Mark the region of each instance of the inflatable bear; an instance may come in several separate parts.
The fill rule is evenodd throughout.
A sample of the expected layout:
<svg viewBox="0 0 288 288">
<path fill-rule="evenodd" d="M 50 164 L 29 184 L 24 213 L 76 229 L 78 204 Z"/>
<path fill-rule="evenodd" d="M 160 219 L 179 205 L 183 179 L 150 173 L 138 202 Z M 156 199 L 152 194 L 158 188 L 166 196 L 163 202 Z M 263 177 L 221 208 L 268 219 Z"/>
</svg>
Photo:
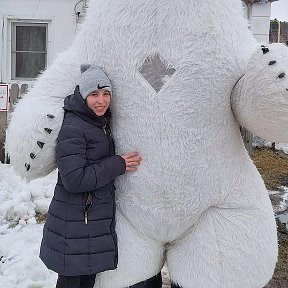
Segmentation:
<svg viewBox="0 0 288 288">
<path fill-rule="evenodd" d="M 262 138 L 272 141 L 288 142 L 288 82 L 286 73 L 288 65 L 288 49 L 283 45 L 262 46 L 256 42 L 248 28 L 240 0 L 90 0 L 85 22 L 71 47 L 59 56 L 49 68 L 38 78 L 30 92 L 18 103 L 7 130 L 7 146 L 11 162 L 19 174 L 28 179 L 45 176 L 56 168 L 54 151 L 56 140 L 63 118 L 63 99 L 73 91 L 80 77 L 80 64 L 85 63 L 97 65 L 107 73 L 113 84 L 112 112 L 113 116 L 112 131 L 118 155 L 130 151 L 138 151 L 143 160 L 137 172 L 122 176 L 116 181 L 117 195 L 116 229 L 118 236 L 119 263 L 116 270 L 103 272 L 96 276 L 95 287 L 108 288 L 127 287 L 156 275 L 166 260 L 171 280 L 184 288 L 262 288 L 272 276 L 277 258 L 277 239 L 274 215 L 264 183 L 244 147 L 239 128 L 240 124 Z"/>
</svg>

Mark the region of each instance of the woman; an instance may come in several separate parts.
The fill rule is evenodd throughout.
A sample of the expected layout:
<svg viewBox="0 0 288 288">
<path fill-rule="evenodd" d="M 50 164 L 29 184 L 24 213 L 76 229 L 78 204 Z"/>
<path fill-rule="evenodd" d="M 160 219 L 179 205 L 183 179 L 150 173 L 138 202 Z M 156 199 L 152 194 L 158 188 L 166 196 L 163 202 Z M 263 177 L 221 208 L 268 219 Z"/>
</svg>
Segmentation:
<svg viewBox="0 0 288 288">
<path fill-rule="evenodd" d="M 58 273 L 57 288 L 67 287 L 72 288 L 89 288 L 94 286 L 96 273 L 117 268 L 117 239 L 115 229 L 115 190 L 114 179 L 128 171 L 135 171 L 142 160 L 138 153 L 132 152 L 121 156 L 115 155 L 114 146 L 110 131 L 110 124 L 111 114 L 109 109 L 112 93 L 112 85 L 106 74 L 98 67 L 87 65 L 82 65 L 80 83 L 76 88 L 73 94 L 67 97 L 64 102 L 65 113 L 63 123 L 57 139 L 56 152 L 56 159 L 58 170 L 58 178 L 52 201 L 50 205 L 44 229 L 40 252 L 40 257 L 48 268 Z"/>
</svg>

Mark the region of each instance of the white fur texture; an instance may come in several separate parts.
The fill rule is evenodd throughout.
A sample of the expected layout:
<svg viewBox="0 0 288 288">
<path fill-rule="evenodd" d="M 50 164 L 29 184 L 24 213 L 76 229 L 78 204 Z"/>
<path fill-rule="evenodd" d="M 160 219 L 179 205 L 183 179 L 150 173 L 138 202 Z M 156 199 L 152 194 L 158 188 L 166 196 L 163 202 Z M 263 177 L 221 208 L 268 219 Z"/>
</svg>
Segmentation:
<svg viewBox="0 0 288 288">
<path fill-rule="evenodd" d="M 9 153 L 13 167 L 19 175 L 28 180 L 30 180 L 45 176 L 51 172 L 56 168 L 55 157 L 55 151 L 56 139 L 60 130 L 64 114 L 63 105 L 63 99 L 67 96 L 72 93 L 77 83 L 77 80 L 80 76 L 79 60 L 76 53 L 71 49 L 58 57 L 55 62 L 59 65 L 53 65 L 40 76 L 36 82 L 31 92 L 26 95 L 18 102 L 15 110 L 10 119 L 6 137 L 6 147 Z M 37 141 L 45 143 L 42 149 L 37 145 Z M 36 159 L 31 159 L 30 152 L 36 155 Z M 53 130 L 50 134 L 43 129 L 46 128 Z M 26 170 L 25 164 L 30 165 L 29 171 Z M 47 114 L 55 116 L 55 118 L 49 118 Z"/>
<path fill-rule="evenodd" d="M 108 288 L 122 288 L 158 274 L 166 254 L 169 271 L 173 281 L 185 288 L 262 288 L 272 276 L 277 256 L 276 226 L 272 209 L 263 181 L 246 152 L 241 137 L 238 124 L 231 109 L 231 91 L 243 74 L 251 72 L 254 87 L 265 84 L 264 91 L 278 91 L 277 82 L 264 82 L 254 66 L 264 67 L 260 60 L 247 69 L 249 59 L 258 46 L 247 27 L 240 0 L 136 0 L 91 0 L 86 20 L 72 47 L 57 59 L 39 79 L 34 87 L 17 106 L 8 130 L 7 142 L 12 164 L 21 175 L 31 179 L 49 173 L 54 167 L 53 147 L 61 122 L 61 102 L 73 89 L 79 78 L 79 63 L 88 63 L 100 65 L 111 79 L 114 89 L 112 102 L 113 122 L 112 128 L 118 154 L 137 150 L 144 159 L 138 171 L 121 177 L 117 180 L 117 230 L 119 241 L 119 265 L 115 271 L 108 271 L 97 275 L 95 287 Z M 177 70 L 157 94 L 138 71 L 147 56 L 153 56 L 156 52 Z M 53 112 L 57 114 L 53 123 L 54 135 L 47 135 L 43 129 L 48 123 L 45 115 Z M 245 107 L 239 115 L 249 109 L 245 95 L 237 93 L 232 97 L 240 102 L 234 108 Z M 267 132 L 282 133 L 282 129 L 277 129 L 265 122 Z M 41 149 L 35 144 L 40 137 L 47 144 Z M 263 125 L 252 119 L 254 130 Z M 33 151 L 38 156 L 33 160 L 28 157 Z M 24 170 L 28 160 L 31 167 L 29 171 Z"/>
<path fill-rule="evenodd" d="M 250 60 L 245 75 L 239 82 L 235 88 L 232 98 L 233 110 L 239 122 L 249 130 L 253 132 L 257 135 L 267 140 L 274 142 L 288 142 L 288 135 L 287 131 L 288 123 L 288 118 L 287 116 L 288 108 L 288 49 L 284 44 L 273 44 L 268 46 L 269 52 L 264 54 L 260 47 L 253 55 Z M 279 78 L 280 73 L 285 73 L 284 78 Z M 271 61 L 277 61 L 273 65 Z"/>
</svg>

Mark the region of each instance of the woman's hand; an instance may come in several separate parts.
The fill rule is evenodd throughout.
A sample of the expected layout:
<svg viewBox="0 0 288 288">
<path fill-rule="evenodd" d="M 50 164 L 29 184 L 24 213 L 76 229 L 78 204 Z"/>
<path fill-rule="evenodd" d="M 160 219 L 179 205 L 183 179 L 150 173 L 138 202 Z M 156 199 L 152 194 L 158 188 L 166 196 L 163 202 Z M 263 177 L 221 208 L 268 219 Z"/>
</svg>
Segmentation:
<svg viewBox="0 0 288 288">
<path fill-rule="evenodd" d="M 140 157 L 138 152 L 131 152 L 126 154 L 125 154 L 121 156 L 125 161 L 126 167 L 126 172 L 129 171 L 137 171 L 138 165 L 139 167 L 141 160 L 142 162 L 142 158 Z"/>
</svg>

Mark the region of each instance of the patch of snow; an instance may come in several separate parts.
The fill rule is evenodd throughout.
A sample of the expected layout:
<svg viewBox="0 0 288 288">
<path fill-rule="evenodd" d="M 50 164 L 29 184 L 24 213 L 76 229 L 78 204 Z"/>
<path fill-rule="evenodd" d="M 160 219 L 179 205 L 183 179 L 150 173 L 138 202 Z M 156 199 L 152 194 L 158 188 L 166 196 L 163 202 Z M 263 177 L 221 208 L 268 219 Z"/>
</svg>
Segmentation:
<svg viewBox="0 0 288 288">
<path fill-rule="evenodd" d="M 17 175 L 9 164 L 0 164 L 0 177 L 1 181 L 0 190 L 0 271 L 1 287 L 10 288 L 50 288 L 55 286 L 57 274 L 47 269 L 38 256 L 42 237 L 43 224 L 37 224 L 35 218 L 36 212 L 42 213 L 46 213 L 53 195 L 54 188 L 56 181 L 57 172 L 56 171 L 45 177 L 32 181 L 28 183 Z"/>
<path fill-rule="evenodd" d="M 2 229 L 0 245 L 0 269 L 1 287 L 10 288 L 50 288 L 55 286 L 57 274 L 47 269 L 38 256 L 39 252 L 40 243 L 42 235 L 43 224 L 38 224 L 34 223 L 28 224 L 24 222 L 19 224 L 13 229 Z"/>
<path fill-rule="evenodd" d="M 275 148 L 278 150 L 282 151 L 287 154 L 288 154 L 288 144 L 286 143 L 276 143 Z"/>
<path fill-rule="evenodd" d="M 272 142 L 268 142 L 261 138 L 255 135 L 254 134 L 252 142 L 252 146 L 255 147 L 260 148 L 267 147 L 271 148 L 272 146 Z M 284 153 L 288 154 L 288 144 L 286 143 L 275 143 L 275 149 L 278 150 L 283 151 Z"/>
<path fill-rule="evenodd" d="M 265 140 L 255 135 L 254 134 L 252 141 L 252 146 L 255 147 L 261 148 L 266 147 L 264 146 L 268 143 Z"/>
<path fill-rule="evenodd" d="M 54 188 L 56 181 L 57 172 L 55 171 L 46 177 L 27 182 L 16 174 L 11 166 L 7 164 L 0 164 L 0 177 L 1 181 L 0 190 L 0 223 L 5 221 L 12 222 L 16 222 L 20 220 L 28 221 L 30 219 L 35 217 L 36 212 L 43 213 L 47 213 L 53 194 Z"/>
<path fill-rule="evenodd" d="M 274 211 L 277 214 L 282 213 L 287 210 L 288 206 L 288 187 L 284 186 L 282 186 L 278 188 L 280 188 L 280 191 L 268 191 L 271 199 Z"/>
</svg>

